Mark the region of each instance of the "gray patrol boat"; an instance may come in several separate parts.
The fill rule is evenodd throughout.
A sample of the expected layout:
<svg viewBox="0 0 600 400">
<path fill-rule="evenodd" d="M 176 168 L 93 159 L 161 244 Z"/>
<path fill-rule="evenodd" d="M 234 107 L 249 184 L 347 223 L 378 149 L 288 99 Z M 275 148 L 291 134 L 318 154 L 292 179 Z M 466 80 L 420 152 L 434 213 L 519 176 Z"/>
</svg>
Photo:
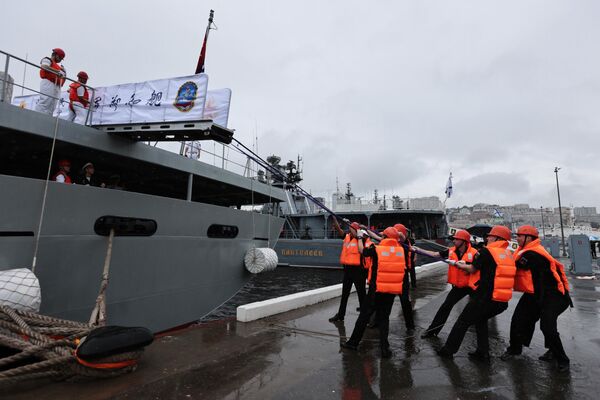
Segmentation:
<svg viewBox="0 0 600 400">
<path fill-rule="evenodd" d="M 232 297 L 252 276 L 244 267 L 244 255 L 251 248 L 274 247 L 284 222 L 282 217 L 256 212 L 254 205 L 273 203 L 270 209 L 278 209 L 275 204 L 286 199 L 283 190 L 227 170 L 148 145 L 143 141 L 158 140 L 231 139 L 233 132 L 206 120 L 140 126 L 95 128 L 76 124 L 0 101 L 0 270 L 35 267 L 42 294 L 41 313 L 80 321 L 88 321 L 99 290 L 110 230 L 115 228 L 107 298 L 108 323 L 131 326 L 145 326 L 156 332 L 162 331 L 198 320 Z M 48 181 L 51 157 L 52 172 L 56 172 L 56 160 L 69 159 L 75 172 L 90 160 L 95 164 L 99 180 L 109 182 L 119 176 L 112 189 Z"/>
</svg>

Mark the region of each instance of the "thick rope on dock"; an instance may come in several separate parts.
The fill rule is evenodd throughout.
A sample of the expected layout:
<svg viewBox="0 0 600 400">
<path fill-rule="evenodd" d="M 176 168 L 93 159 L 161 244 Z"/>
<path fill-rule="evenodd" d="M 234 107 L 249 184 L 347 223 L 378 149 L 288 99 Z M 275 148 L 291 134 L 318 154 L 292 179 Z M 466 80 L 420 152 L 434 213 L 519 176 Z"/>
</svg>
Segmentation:
<svg viewBox="0 0 600 400">
<path fill-rule="evenodd" d="M 0 359 L 0 384 L 11 384 L 19 381 L 43 378 L 69 378 L 75 376 L 97 377 L 111 377 L 134 371 L 137 365 L 137 361 L 144 350 L 140 349 L 96 359 L 91 362 L 79 359 L 76 352 L 80 341 L 96 328 L 87 324 L 40 315 L 33 312 L 18 310 L 0 304 L 0 346 L 14 350 L 15 354 Z"/>
<path fill-rule="evenodd" d="M 263 272 L 273 271 L 277 267 L 278 261 L 277 253 L 273 249 L 269 248 L 250 248 L 247 252 L 244 258 L 244 263 L 247 270 L 253 274 L 257 274 Z"/>
</svg>

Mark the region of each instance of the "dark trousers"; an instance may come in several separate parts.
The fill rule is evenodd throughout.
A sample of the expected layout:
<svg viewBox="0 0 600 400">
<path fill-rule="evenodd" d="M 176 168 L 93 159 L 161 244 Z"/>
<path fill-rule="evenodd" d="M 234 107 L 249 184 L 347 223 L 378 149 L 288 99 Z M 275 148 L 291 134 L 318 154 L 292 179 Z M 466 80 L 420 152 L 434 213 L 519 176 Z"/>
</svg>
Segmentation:
<svg viewBox="0 0 600 400">
<path fill-rule="evenodd" d="M 377 323 L 379 327 L 381 349 L 387 350 L 389 347 L 388 337 L 389 331 L 389 318 L 393 304 L 396 295 L 385 293 L 373 293 L 371 291 L 363 306 L 361 306 L 361 311 L 358 318 L 351 336 L 348 342 L 354 345 L 358 345 L 361 340 L 368 323 L 374 308 L 376 313 Z"/>
<path fill-rule="evenodd" d="M 339 317 L 345 317 L 347 304 L 353 283 L 355 285 L 359 301 L 359 305 L 362 309 L 365 296 L 365 287 L 368 270 L 360 266 L 348 266 L 344 265 L 343 285 L 342 290 L 342 295 L 338 313 Z"/>
<path fill-rule="evenodd" d="M 414 323 L 412 305 L 409 295 L 409 274 L 405 272 L 403 283 L 402 294 L 398 295 L 399 296 L 403 314 L 407 330 L 408 329 L 414 329 Z"/>
<path fill-rule="evenodd" d="M 396 295 L 399 297 L 403 315 L 405 323 L 407 329 L 414 329 L 415 326 L 414 321 L 412 306 L 410 299 L 409 292 L 409 280 L 408 273 L 405 273 L 403 283 L 402 294 Z M 375 322 L 378 326 L 378 318 L 376 314 L 375 318 Z M 372 313 L 376 311 L 375 309 L 372 309 Z"/>
<path fill-rule="evenodd" d="M 470 294 L 472 291 L 469 287 L 461 288 L 453 286 L 443 303 L 438 310 L 435 316 L 427 330 L 437 335 L 442 329 L 448 318 L 451 311 L 456 304 L 466 296 Z"/>
<path fill-rule="evenodd" d="M 417 287 L 416 272 L 414 264 L 409 270 L 408 268 L 408 272 L 410 276 L 410 281 L 412 288 L 416 288 Z"/>
<path fill-rule="evenodd" d="M 489 353 L 489 348 L 488 327 L 487 320 L 503 312 L 508 306 L 506 302 L 498 302 L 490 300 L 483 302 L 470 300 L 458 318 L 451 331 L 444 346 L 444 350 L 452 354 L 457 352 L 461 344 L 468 329 L 471 325 L 475 325 L 477 336 L 477 350 L 483 353 Z"/>
<path fill-rule="evenodd" d="M 568 296 L 547 296 L 541 305 L 539 305 L 533 294 L 524 293 L 518 303 L 511 320 L 510 335 L 510 352 L 517 354 L 521 353 L 522 346 L 529 347 L 535 330 L 535 326 L 538 320 L 540 320 L 540 327 L 545 339 L 545 347 L 551 350 L 558 362 L 569 362 L 569 359 L 564 350 L 557 328 L 557 318 L 561 314 L 568 308 L 569 304 Z"/>
</svg>

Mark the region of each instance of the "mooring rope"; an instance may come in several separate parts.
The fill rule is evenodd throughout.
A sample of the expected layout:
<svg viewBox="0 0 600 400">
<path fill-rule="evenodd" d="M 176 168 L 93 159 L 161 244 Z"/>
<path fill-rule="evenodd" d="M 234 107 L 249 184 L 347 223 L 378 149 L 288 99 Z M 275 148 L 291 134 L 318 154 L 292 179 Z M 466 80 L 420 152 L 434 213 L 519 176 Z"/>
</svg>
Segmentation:
<svg viewBox="0 0 600 400">
<path fill-rule="evenodd" d="M 95 327 L 82 323 L 45 316 L 25 311 L 16 310 L 6 306 L 0 305 L 0 345 L 15 350 L 15 354 L 0 359 L 0 384 L 11 384 L 25 380 L 53 377 L 67 378 L 76 375 L 92 377 L 110 377 L 133 371 L 142 352 L 138 350 L 117 354 L 99 359 L 91 363 L 77 357 L 76 350 L 80 339 L 88 335 Z"/>
<path fill-rule="evenodd" d="M 58 129 L 59 117 L 57 114 L 56 119 L 55 126 L 52 143 L 50 156 L 48 166 L 47 174 L 45 183 L 39 220 L 37 233 L 36 237 L 32 263 L 32 267 L 31 271 L 35 273 L 35 270 L 37 262 L 37 256 L 39 245 L 41 230 L 44 217 L 47 194 L 51 171 L 55 148 Z"/>
</svg>

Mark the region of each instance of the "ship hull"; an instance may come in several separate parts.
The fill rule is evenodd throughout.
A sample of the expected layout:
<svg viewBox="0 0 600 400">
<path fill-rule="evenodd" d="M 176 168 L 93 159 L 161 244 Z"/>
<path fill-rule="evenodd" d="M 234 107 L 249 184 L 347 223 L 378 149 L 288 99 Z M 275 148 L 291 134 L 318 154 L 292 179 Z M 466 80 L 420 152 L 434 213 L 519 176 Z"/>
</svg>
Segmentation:
<svg viewBox="0 0 600 400">
<path fill-rule="evenodd" d="M 124 191 L 49 182 L 35 270 L 42 290 L 41 313 L 86 322 L 94 306 L 101 280 L 109 239 L 94 232 L 94 224 L 102 215 L 149 219 L 156 222 L 157 230 L 152 236 L 118 236 L 114 238 L 107 295 L 108 324 L 144 326 L 156 332 L 198 320 L 232 297 L 252 276 L 244 269 L 243 256 L 252 247 L 273 247 L 282 228 L 283 219 L 231 208 Z M 37 179 L 0 175 L 0 209 L 3 215 L 0 221 L 0 269 L 31 268 L 41 213 L 45 182 Z M 208 227 L 214 224 L 236 226 L 239 231 L 235 238 L 212 238 L 207 235 Z"/>
</svg>

